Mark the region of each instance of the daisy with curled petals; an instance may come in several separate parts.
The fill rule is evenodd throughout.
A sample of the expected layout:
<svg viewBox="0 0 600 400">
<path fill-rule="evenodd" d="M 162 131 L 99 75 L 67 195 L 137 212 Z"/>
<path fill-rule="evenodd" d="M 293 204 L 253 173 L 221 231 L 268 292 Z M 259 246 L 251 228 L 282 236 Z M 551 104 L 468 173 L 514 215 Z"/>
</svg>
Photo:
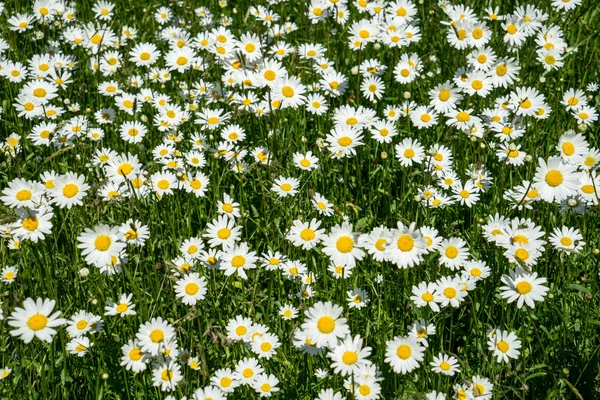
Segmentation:
<svg viewBox="0 0 600 400">
<path fill-rule="evenodd" d="M 176 297 L 181 299 L 182 302 L 187 305 L 195 305 L 198 301 L 203 299 L 207 291 L 206 286 L 206 281 L 204 277 L 200 277 L 198 273 L 191 273 L 178 280 L 175 286 Z"/>
<path fill-rule="evenodd" d="M 236 273 L 243 279 L 247 279 L 246 269 L 256 269 L 256 262 L 258 259 L 256 252 L 250 251 L 248 244 L 244 243 L 239 243 L 225 249 L 221 258 L 220 269 L 223 270 L 226 276 L 230 276 Z"/>
<path fill-rule="evenodd" d="M 158 318 L 154 318 L 140 326 L 135 338 L 140 342 L 142 352 L 155 356 L 159 354 L 165 343 L 169 342 L 175 338 L 175 330 L 171 324 L 159 317 Z"/>
<path fill-rule="evenodd" d="M 74 354 L 80 357 L 82 357 L 87 354 L 90 347 L 94 344 L 90 342 L 89 338 L 82 336 L 73 338 L 66 346 L 68 353 Z"/>
<path fill-rule="evenodd" d="M 389 364 L 396 373 L 406 374 L 419 367 L 424 358 L 424 354 L 425 348 L 417 342 L 415 338 L 408 336 L 403 337 L 398 336 L 391 340 L 386 342 L 385 362 Z"/>
<path fill-rule="evenodd" d="M 510 358 L 515 359 L 519 357 L 521 345 L 521 341 L 515 333 L 504 330 L 496 330 L 488 337 L 488 349 L 491 350 L 499 363 L 503 361 L 508 363 Z"/>
<path fill-rule="evenodd" d="M 576 167 L 562 163 L 561 158 L 552 156 L 546 161 L 540 157 L 538 160 L 539 166 L 537 167 L 534 179 L 534 184 L 539 193 L 540 198 L 548 202 L 559 202 L 571 195 L 575 194 L 578 189 L 577 175 L 575 173 Z"/>
<path fill-rule="evenodd" d="M 433 360 L 430 364 L 433 372 L 439 373 L 450 376 L 453 376 L 461 371 L 458 364 L 458 360 L 454 357 L 446 354 L 441 353 L 437 356 L 433 356 Z"/>
<path fill-rule="evenodd" d="M 408 327 L 408 332 L 409 330 L 408 336 L 414 337 L 420 343 L 425 347 L 429 347 L 428 346 L 427 338 L 432 335 L 436 334 L 436 327 L 432 324 L 428 324 L 426 320 L 421 319 L 421 320 L 416 321 Z"/>
<path fill-rule="evenodd" d="M 330 234 L 323 239 L 323 247 L 322 251 L 329 256 L 334 263 L 352 266 L 356 266 L 356 260 L 362 260 L 365 254 L 363 250 L 359 246 L 357 242 L 357 237 L 353 230 L 353 226 L 347 222 L 343 222 L 342 225 L 336 225 L 332 228 Z"/>
<path fill-rule="evenodd" d="M 566 253 L 579 253 L 585 244 L 583 237 L 580 233 L 578 229 L 564 226 L 555 228 L 549 239 L 554 248 L 561 252 Z"/>
<path fill-rule="evenodd" d="M 342 307 L 335 305 L 328 301 L 327 303 L 318 302 L 311 307 L 305 312 L 306 318 L 301 327 L 302 331 L 319 347 L 334 346 L 338 343 L 338 339 L 346 337 L 350 332 L 346 318 L 341 318 L 343 311 Z"/>
<path fill-rule="evenodd" d="M 358 334 L 354 337 L 348 335 L 335 346 L 330 349 L 327 355 L 332 361 L 331 367 L 334 369 L 334 373 L 346 376 L 353 374 L 358 375 L 362 367 L 372 363 L 367 359 L 371 354 L 371 348 L 367 347 L 363 348 L 363 341 Z"/>
<path fill-rule="evenodd" d="M 18 337 L 26 343 L 30 343 L 34 337 L 47 342 L 52 342 L 53 336 L 58 332 L 53 328 L 63 325 L 67 320 L 59 318 L 61 311 L 53 312 L 55 304 L 55 300 L 37 298 L 34 302 L 33 298 L 28 298 L 24 301 L 23 308 L 17 307 L 15 309 L 8 319 L 8 325 L 15 328 L 10 334 Z"/>
<path fill-rule="evenodd" d="M 309 222 L 303 222 L 299 220 L 295 220 L 286 237 L 290 241 L 297 247 L 301 247 L 305 250 L 309 250 L 311 249 L 320 243 L 325 233 L 325 229 L 319 229 L 321 222 L 314 218 Z"/>
<path fill-rule="evenodd" d="M 506 298 L 509 304 L 517 300 L 517 307 L 522 309 L 523 303 L 527 304 L 530 308 L 535 308 L 535 301 L 543 301 L 549 289 L 542 284 L 547 282 L 546 278 L 538 278 L 536 272 L 530 273 L 519 267 L 515 268 L 517 269 L 509 271 L 509 275 L 503 275 L 501 281 L 506 285 L 500 287 L 502 298 Z"/>
<path fill-rule="evenodd" d="M 439 303 L 440 304 L 444 301 L 444 297 L 437 289 L 437 285 L 433 283 L 422 282 L 418 285 L 412 287 L 412 294 L 413 294 L 410 298 L 413 302 L 418 308 L 429 306 L 435 313 L 440 311 Z"/>
</svg>

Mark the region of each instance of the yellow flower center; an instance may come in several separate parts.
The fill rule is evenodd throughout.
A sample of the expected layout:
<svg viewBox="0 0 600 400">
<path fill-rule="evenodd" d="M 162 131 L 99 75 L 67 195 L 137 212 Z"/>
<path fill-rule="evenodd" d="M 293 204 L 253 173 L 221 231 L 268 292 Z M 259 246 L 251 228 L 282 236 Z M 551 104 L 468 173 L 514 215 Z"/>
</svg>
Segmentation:
<svg viewBox="0 0 600 400">
<path fill-rule="evenodd" d="M 161 342 L 164 338 L 164 333 L 162 330 L 158 329 L 154 329 L 150 334 L 150 339 L 153 343 L 157 343 Z"/>
<path fill-rule="evenodd" d="M 327 334 L 332 333 L 335 328 L 335 323 L 334 319 L 328 316 L 324 316 L 318 319 L 317 326 L 318 330 L 322 333 Z"/>
<path fill-rule="evenodd" d="M 185 291 L 187 295 L 192 296 L 196 294 L 199 290 L 199 285 L 194 282 L 189 282 L 185 287 Z"/>
<path fill-rule="evenodd" d="M 121 303 L 116 307 L 116 311 L 119 313 L 123 313 L 126 312 L 129 308 L 127 304 L 128 303 Z"/>
<path fill-rule="evenodd" d="M 79 189 L 77 185 L 75 184 L 69 184 L 65 185 L 62 192 L 65 197 L 70 198 L 74 197 L 79 191 Z"/>
<path fill-rule="evenodd" d="M 316 234 L 315 233 L 312 229 L 308 228 L 301 231 L 300 236 L 303 240 L 308 241 L 309 241 L 315 238 Z"/>
<path fill-rule="evenodd" d="M 507 342 L 502 340 L 498 342 L 496 346 L 501 352 L 505 353 L 509 350 L 509 346 Z"/>
<path fill-rule="evenodd" d="M 344 253 L 348 253 L 352 251 L 354 247 L 354 241 L 351 237 L 347 236 L 341 236 L 336 242 L 336 247 L 339 252 Z"/>
<path fill-rule="evenodd" d="M 557 170 L 550 170 L 546 175 L 545 180 L 548 185 L 552 187 L 556 187 L 562 184 L 563 180 L 563 176 L 561 172 Z"/>
<path fill-rule="evenodd" d="M 411 356 L 412 352 L 410 346 L 403 344 L 398 347 L 396 352 L 398 357 L 404 360 L 408 359 Z"/>
<path fill-rule="evenodd" d="M 575 153 L 575 149 L 574 145 L 570 142 L 564 142 L 561 147 L 563 152 L 565 155 L 570 156 L 574 154 Z"/>
<path fill-rule="evenodd" d="M 244 257 L 239 255 L 237 255 L 233 257 L 231 261 L 232 266 L 236 268 L 239 268 L 244 266 L 246 261 Z"/>
<path fill-rule="evenodd" d="M 44 315 L 39 313 L 33 315 L 29 318 L 27 322 L 27 326 L 32 330 L 34 331 L 38 331 L 44 329 L 48 322 L 48 318 Z"/>
<path fill-rule="evenodd" d="M 445 250 L 445 253 L 446 257 L 452 259 L 456 258 L 458 254 L 458 250 L 455 246 L 451 245 Z"/>
<path fill-rule="evenodd" d="M 347 351 L 349 352 L 345 352 L 342 356 L 342 360 L 345 364 L 350 365 L 351 365 L 357 362 L 358 360 L 358 356 L 355 352 L 351 351 Z"/>
</svg>

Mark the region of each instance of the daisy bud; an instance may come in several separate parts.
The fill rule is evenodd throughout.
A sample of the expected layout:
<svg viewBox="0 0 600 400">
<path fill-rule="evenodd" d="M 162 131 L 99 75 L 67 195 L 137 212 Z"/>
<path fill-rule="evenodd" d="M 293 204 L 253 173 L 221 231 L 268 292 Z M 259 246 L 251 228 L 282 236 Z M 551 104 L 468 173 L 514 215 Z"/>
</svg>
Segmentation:
<svg viewBox="0 0 600 400">
<path fill-rule="evenodd" d="M 485 149 L 486 148 L 486 144 L 482 142 L 481 144 L 480 142 L 480 147 L 481 149 Z"/>
<path fill-rule="evenodd" d="M 89 275 L 89 271 L 90 272 L 88 268 L 84 267 L 79 270 L 79 275 L 82 277 L 87 277 Z"/>
<path fill-rule="evenodd" d="M 232 10 L 233 14 L 237 14 L 238 12 L 237 8 L 235 8 Z"/>
<path fill-rule="evenodd" d="M 374 48 L 375 50 L 379 50 L 381 47 L 382 46 L 378 43 L 375 43 Z"/>
<path fill-rule="evenodd" d="M 421 197 L 420 195 L 416 195 L 415 197 L 414 195 L 414 199 L 416 202 L 420 202 L 421 201 Z"/>
<path fill-rule="evenodd" d="M 527 155 L 525 158 L 526 163 L 527 162 L 531 162 L 533 158 L 532 157 L 531 155 Z"/>
<path fill-rule="evenodd" d="M 87 113 L 90 113 L 92 111 L 91 108 L 90 109 L 89 107 L 85 109 L 86 114 Z"/>
<path fill-rule="evenodd" d="M 517 149 L 516 145 L 513 143 L 512 142 L 509 146 L 509 150 L 513 151 Z"/>
<path fill-rule="evenodd" d="M 63 102 L 65 105 L 69 105 L 70 104 L 70 100 L 67 98 L 66 97 L 63 101 Z"/>
<path fill-rule="evenodd" d="M 472 173 L 470 176 L 472 180 L 477 180 L 478 178 L 479 177 L 477 173 Z"/>
<path fill-rule="evenodd" d="M 102 380 L 108 380 L 109 376 L 109 374 L 107 373 L 103 373 L 101 376 Z"/>
<path fill-rule="evenodd" d="M 583 124 L 579 124 L 581 125 L 578 125 L 578 130 L 582 132 L 585 132 L 587 129 L 587 125 Z"/>
<path fill-rule="evenodd" d="M 539 78 L 539 82 L 543 84 L 544 82 L 545 84 L 546 78 L 542 76 L 542 77 Z"/>
<path fill-rule="evenodd" d="M 148 118 L 144 115 L 143 114 L 140 118 L 144 123 L 148 121 Z"/>
<path fill-rule="evenodd" d="M 578 205 L 578 201 L 574 199 L 569 199 L 568 201 L 568 205 L 571 207 L 576 207 Z"/>
<path fill-rule="evenodd" d="M 479 218 L 478 221 L 479 224 L 481 224 L 485 223 L 485 220 L 481 218 Z"/>
<path fill-rule="evenodd" d="M 429 148 L 428 151 L 427 151 L 429 155 L 433 156 L 437 154 L 437 151 L 433 148 Z"/>
<path fill-rule="evenodd" d="M 381 152 L 381 158 L 383 159 L 387 159 L 388 155 L 387 152 Z"/>
<path fill-rule="evenodd" d="M 353 66 L 355 67 L 352 67 L 351 72 L 353 75 L 357 75 L 359 71 L 359 68 L 357 66 Z"/>
<path fill-rule="evenodd" d="M 552 298 L 554 297 L 552 293 L 550 293 L 549 295 L 548 293 L 548 298 L 550 299 L 554 299 Z"/>
<path fill-rule="evenodd" d="M 403 98 L 407 100 L 410 99 L 411 95 L 411 93 L 407 91 L 408 92 L 404 92 L 403 94 Z"/>
<path fill-rule="evenodd" d="M 474 143 L 477 141 L 477 137 L 473 136 L 471 136 L 470 140 Z"/>
<path fill-rule="evenodd" d="M 596 248 L 595 247 L 592 251 L 592 254 L 596 255 L 600 254 L 600 249 Z"/>
<path fill-rule="evenodd" d="M 36 39 L 39 40 L 43 39 L 44 37 L 44 33 L 40 31 L 37 31 L 35 34 Z"/>
<path fill-rule="evenodd" d="M 301 140 L 304 144 L 305 143 L 307 142 L 307 138 L 304 136 L 302 136 Z"/>
</svg>

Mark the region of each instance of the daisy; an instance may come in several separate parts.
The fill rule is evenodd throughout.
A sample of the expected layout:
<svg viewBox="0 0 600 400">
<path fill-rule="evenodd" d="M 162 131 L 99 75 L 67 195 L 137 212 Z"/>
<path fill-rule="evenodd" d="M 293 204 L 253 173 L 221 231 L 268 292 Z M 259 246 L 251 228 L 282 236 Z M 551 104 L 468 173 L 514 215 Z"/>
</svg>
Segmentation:
<svg viewBox="0 0 600 400">
<path fill-rule="evenodd" d="M 559 228 L 555 228 L 551 235 L 549 239 L 551 244 L 559 251 L 565 253 L 579 253 L 586 244 L 583 240 L 583 236 L 580 234 L 579 229 L 563 226 Z"/>
<path fill-rule="evenodd" d="M 272 394 L 277 392 L 280 390 L 277 385 L 279 381 L 275 376 L 271 374 L 269 375 L 260 373 L 255 380 L 250 383 L 251 387 L 262 397 L 271 397 Z"/>
<path fill-rule="evenodd" d="M 478 190 L 477 186 L 470 180 L 468 180 L 463 185 L 459 182 L 451 188 L 454 194 L 453 197 L 457 202 L 470 208 L 479 200 L 480 196 L 477 192 Z"/>
<path fill-rule="evenodd" d="M 416 222 L 407 227 L 400 220 L 397 225 L 397 229 L 393 230 L 390 244 L 387 248 L 387 256 L 390 261 L 394 263 L 400 268 L 405 268 L 412 267 L 419 264 L 423 259 L 423 255 L 427 252 L 425 248 L 425 241 L 420 232 L 416 227 Z"/>
<path fill-rule="evenodd" d="M 220 246 L 227 247 L 232 245 L 236 242 L 240 240 L 242 226 L 235 226 L 235 219 L 229 218 L 226 213 L 225 215 L 221 215 L 216 219 L 207 224 L 206 231 L 208 232 L 202 235 L 207 238 L 210 246 L 215 247 Z"/>
<path fill-rule="evenodd" d="M 334 263 L 353 266 L 356 264 L 356 260 L 361 260 L 364 256 L 364 251 L 358 246 L 356 234 L 353 231 L 353 226 L 347 222 L 343 222 L 342 225 L 335 225 L 331 230 L 328 236 L 323 239 L 323 253 L 327 254 Z"/>
<path fill-rule="evenodd" d="M 333 205 L 324 197 L 316 192 L 311 201 L 314 207 L 321 215 L 330 216 L 334 214 Z"/>
<path fill-rule="evenodd" d="M 436 333 L 436 329 L 435 325 L 431 324 L 427 324 L 426 320 L 420 320 L 416 321 L 408 327 L 408 331 L 409 331 L 408 335 L 415 338 L 420 343 L 425 347 L 428 347 L 427 337 Z"/>
<path fill-rule="evenodd" d="M 251 348 L 254 353 L 260 358 L 271 359 L 274 354 L 276 353 L 276 349 L 280 347 L 281 345 L 276 335 L 269 333 L 264 333 L 254 339 L 251 344 Z"/>
<path fill-rule="evenodd" d="M 158 317 L 146 322 L 139 327 L 136 337 L 140 344 L 142 352 L 155 356 L 159 354 L 164 344 L 174 339 L 175 337 L 175 330 L 172 325 L 165 321 L 160 317 Z"/>
<path fill-rule="evenodd" d="M 483 399 L 487 400 L 492 398 L 493 385 L 488 378 L 483 377 L 476 375 L 471 378 L 472 390 L 472 396 L 477 399 Z"/>
<path fill-rule="evenodd" d="M 560 201 L 577 191 L 577 177 L 575 173 L 575 167 L 563 164 L 560 157 L 550 157 L 547 162 L 541 158 L 538 159 L 539 166 L 537 167 L 534 179 L 534 184 L 539 193 L 540 198 L 548 202 Z"/>
<path fill-rule="evenodd" d="M 405 337 L 397 336 L 392 340 L 386 342 L 385 362 L 389 364 L 396 373 L 406 374 L 419 367 L 424 358 L 424 352 L 425 348 L 418 343 L 413 337 L 407 336 Z"/>
<path fill-rule="evenodd" d="M 153 385 L 161 388 L 162 391 L 172 391 L 176 389 L 176 386 L 183 378 L 180 365 L 173 360 L 165 360 L 157 363 L 153 366 L 152 377 Z"/>
<path fill-rule="evenodd" d="M 234 341 L 239 341 L 241 340 L 246 342 L 250 340 L 250 329 L 253 324 L 251 319 L 242 317 L 240 314 L 233 319 L 229 320 L 229 321 L 226 327 L 227 333 L 228 338 Z"/>
<path fill-rule="evenodd" d="M 448 239 L 444 239 L 441 243 L 438 248 L 440 255 L 439 264 L 447 267 L 453 270 L 460 268 L 467 260 L 469 256 L 469 250 L 466 242 L 460 238 L 452 238 Z"/>
<path fill-rule="evenodd" d="M 472 277 L 477 280 L 484 279 L 490 276 L 491 272 L 490 268 L 486 265 L 485 261 L 477 260 L 469 260 L 471 261 L 466 261 L 463 265 L 464 270 L 463 274 L 466 276 Z"/>
<path fill-rule="evenodd" d="M 506 298 L 509 304 L 517 300 L 517 306 L 520 310 L 525 302 L 530 308 L 535 308 L 535 301 L 543 301 L 549 289 L 542 285 L 547 282 L 546 278 L 538 278 L 536 272 L 529 273 L 520 267 L 515 268 L 517 269 L 509 271 L 509 275 L 503 275 L 501 281 L 506 285 L 500 287 L 501 293 L 501 297 Z"/>
<path fill-rule="evenodd" d="M 279 308 L 279 315 L 285 320 L 291 320 L 297 318 L 298 314 L 298 309 L 295 307 L 289 304 L 285 304 Z"/>
<path fill-rule="evenodd" d="M 348 326 L 346 322 L 346 318 L 340 318 L 343 312 L 342 308 L 329 302 L 318 302 L 305 311 L 306 318 L 301 328 L 312 340 L 318 347 L 332 346 L 336 344 L 338 338 L 342 338 L 350 333 Z"/>
<path fill-rule="evenodd" d="M 203 388 L 199 388 L 194 391 L 192 398 L 194 400 L 226 400 L 226 397 L 220 389 L 219 387 L 209 386 Z M 166 400 L 169 398 L 164 398 Z"/>
<path fill-rule="evenodd" d="M 353 288 L 355 289 L 347 291 L 347 299 L 349 308 L 361 309 L 365 307 L 369 301 L 368 295 L 366 291 L 358 288 Z"/>
<path fill-rule="evenodd" d="M 176 282 L 175 289 L 176 297 L 181 298 L 182 302 L 187 305 L 195 305 L 199 300 L 203 300 L 207 291 L 206 286 L 206 281 L 204 277 L 200 277 L 198 273 L 191 273 Z"/>
<path fill-rule="evenodd" d="M 431 110 L 426 106 L 419 106 L 410 113 L 410 117 L 412 122 L 416 128 L 421 129 L 425 129 L 433 126 L 437 124 L 438 120 L 438 115 L 435 111 Z"/>
<path fill-rule="evenodd" d="M 562 134 L 555 149 L 558 150 L 563 161 L 569 164 L 580 164 L 585 154 L 589 152 L 589 145 L 585 137 L 581 134 L 577 134 L 571 131 Z"/>
<path fill-rule="evenodd" d="M 306 98 L 304 95 L 306 89 L 299 79 L 295 77 L 282 77 L 274 82 L 271 88 L 271 99 L 279 103 L 281 108 L 290 107 L 295 109 L 299 106 L 305 104 Z"/>
<path fill-rule="evenodd" d="M 25 208 L 20 208 L 14 211 L 18 219 L 13 225 L 14 231 L 14 236 L 22 240 L 28 239 L 35 243 L 39 240 L 44 240 L 47 234 L 51 234 L 53 225 L 51 221 L 53 216 L 52 209 L 47 206 L 41 206 L 36 209 L 32 210 Z"/>
<path fill-rule="evenodd" d="M 247 275 L 245 270 L 256 268 L 256 262 L 258 259 L 255 252 L 251 251 L 246 243 L 239 244 L 235 244 L 225 249 L 221 258 L 220 269 L 223 270 L 226 276 L 230 276 L 237 272 L 238 275 L 243 279 L 247 279 Z"/>
<path fill-rule="evenodd" d="M 433 372 L 439 373 L 450 376 L 453 376 L 461 371 L 458 365 L 458 361 L 455 357 L 446 355 L 448 354 L 439 353 L 438 356 L 434 356 L 433 360 L 430 364 Z"/>
<path fill-rule="evenodd" d="M 503 361 L 507 363 L 509 362 L 509 358 L 516 359 L 518 358 L 520 353 L 519 350 L 521 347 L 521 342 L 518 337 L 514 332 L 509 332 L 505 330 L 496 330 L 488 339 L 488 349 L 492 351 L 494 356 L 497 357 L 497 362 L 499 363 Z"/>
<path fill-rule="evenodd" d="M 585 105 L 580 107 L 577 111 L 573 111 L 572 114 L 576 119 L 578 124 L 590 125 L 594 123 L 594 122 L 598 120 L 598 113 L 594 107 L 587 105 Z"/>
<path fill-rule="evenodd" d="M 444 83 L 438 85 L 428 92 L 433 108 L 439 113 L 445 114 L 455 109 L 457 103 L 461 101 L 463 97 L 460 93 L 460 89 L 456 88 L 451 81 L 447 81 Z"/>
<path fill-rule="evenodd" d="M 281 197 L 294 196 L 298 192 L 297 189 L 300 183 L 299 179 L 293 178 L 288 178 L 281 176 L 275 180 L 271 188 L 271 190 L 278 194 Z"/>
<path fill-rule="evenodd" d="M 409 167 L 413 165 L 413 163 L 419 164 L 423 162 L 424 156 L 424 148 L 418 140 L 413 139 L 409 138 L 405 138 L 400 143 L 395 146 L 396 157 L 400 163 L 404 167 Z"/>
<path fill-rule="evenodd" d="M 331 366 L 336 374 L 340 374 L 342 376 L 347 376 L 353 374 L 358 375 L 362 367 L 371 363 L 367 358 L 371 355 L 371 347 L 363 347 L 363 341 L 358 334 L 354 337 L 348 335 L 335 346 L 330 349 L 327 355 L 332 361 Z"/>
<path fill-rule="evenodd" d="M 101 224 L 92 229 L 86 228 L 82 234 L 77 239 L 79 243 L 77 247 L 81 249 L 87 263 L 98 267 L 102 267 L 113 262 L 113 257 L 117 257 L 126 246 L 121 240 L 121 236 L 119 233 L 119 227 L 111 227 L 107 225 Z"/>
<path fill-rule="evenodd" d="M 583 90 L 577 89 L 568 89 L 564 94 L 561 103 L 565 106 L 567 111 L 576 111 L 583 106 L 587 105 L 585 94 Z"/>
<path fill-rule="evenodd" d="M 105 308 L 105 314 L 110 316 L 119 315 L 120 317 L 124 317 L 130 315 L 136 315 L 136 311 L 133 309 L 137 306 L 132 303 L 133 294 L 120 294 L 118 302 L 107 301 L 107 305 Z"/>
<path fill-rule="evenodd" d="M 440 308 L 438 304 L 443 302 L 445 298 L 437 289 L 437 285 L 433 283 L 422 282 L 417 286 L 412 286 L 412 294 L 413 294 L 410 298 L 413 302 L 418 308 L 428 306 L 435 312 L 439 312 Z"/>
<path fill-rule="evenodd" d="M 441 277 L 436 283 L 437 286 L 436 289 L 437 294 L 442 295 L 443 300 L 440 305 L 443 307 L 450 305 L 453 307 L 459 307 L 460 303 L 464 300 L 467 295 L 467 292 L 462 290 L 461 283 L 458 278 L 446 277 Z"/>
<path fill-rule="evenodd" d="M 367 234 L 363 234 L 359 236 L 359 245 L 369 253 L 376 261 L 381 262 L 388 258 L 387 246 L 392 242 L 392 232 L 386 227 L 380 226 L 375 228 L 374 228 L 372 232 Z"/>
<path fill-rule="evenodd" d="M 289 240 L 295 245 L 293 246 L 301 247 L 305 250 L 309 250 L 311 249 L 320 243 L 325 233 L 325 229 L 318 229 L 321 224 L 321 222 L 313 218 L 310 222 L 304 222 L 297 220 L 295 220 L 286 237 Z"/>
<path fill-rule="evenodd" d="M 67 322 L 67 333 L 72 337 L 79 337 L 84 335 L 88 333 L 97 333 L 101 331 L 103 323 L 100 316 L 95 315 L 87 312 L 83 310 L 80 310 L 73 315 Z"/>
<path fill-rule="evenodd" d="M 236 379 L 242 384 L 250 384 L 254 382 L 258 376 L 264 372 L 263 367 L 259 364 L 257 359 L 253 358 L 249 358 L 245 357 L 238 362 L 235 369 L 235 375 Z"/>
<path fill-rule="evenodd" d="M 24 179 L 19 178 L 11 180 L 7 187 L 2 190 L 3 195 L 0 198 L 5 205 L 12 208 L 23 207 L 32 209 L 38 206 L 40 203 L 41 198 L 44 193 L 44 188 L 39 183 L 32 181 L 28 181 Z"/>
<path fill-rule="evenodd" d="M 3 283 L 10 284 L 14 282 L 18 273 L 17 267 L 15 266 L 5 266 L 0 272 L 0 278 Z"/>
<path fill-rule="evenodd" d="M 232 370 L 227 368 L 217 370 L 211 378 L 210 381 L 212 385 L 220 390 L 224 393 L 231 393 L 242 383 L 236 379 Z"/>
<path fill-rule="evenodd" d="M 50 202 L 57 205 L 61 208 L 71 209 L 75 205 L 83 205 L 83 199 L 87 194 L 87 190 L 91 187 L 85 183 L 85 176 L 70 172 L 67 173 L 56 177 L 54 181 L 54 188 L 50 191 L 48 193 L 51 198 Z"/>
<path fill-rule="evenodd" d="M 26 343 L 30 343 L 34 337 L 47 342 L 52 342 L 53 337 L 57 332 L 54 328 L 62 325 L 67 321 L 59 317 L 62 312 L 58 311 L 52 314 L 55 304 L 55 300 L 37 298 L 35 301 L 31 298 L 27 298 L 24 302 L 23 308 L 17 307 L 15 309 L 8 319 L 8 325 L 17 329 L 10 331 L 11 336 L 17 336 Z"/>
<path fill-rule="evenodd" d="M 318 168 L 318 158 L 311 153 L 311 150 L 304 155 L 300 153 L 295 153 L 293 156 L 294 165 L 299 168 L 303 170 L 312 170 Z"/>
<path fill-rule="evenodd" d="M 89 349 L 93 345 L 87 337 L 76 337 L 71 340 L 66 346 L 67 350 L 72 354 L 82 357 L 88 353 Z"/>
</svg>

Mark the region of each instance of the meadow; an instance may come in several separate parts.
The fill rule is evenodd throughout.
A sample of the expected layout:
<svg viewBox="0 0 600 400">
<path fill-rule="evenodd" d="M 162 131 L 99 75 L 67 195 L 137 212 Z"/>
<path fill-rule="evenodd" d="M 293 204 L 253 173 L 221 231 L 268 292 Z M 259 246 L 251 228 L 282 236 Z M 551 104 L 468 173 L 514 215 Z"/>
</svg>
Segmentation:
<svg viewBox="0 0 600 400">
<path fill-rule="evenodd" d="M 600 399 L 600 176 L 600 133 L 598 119 L 600 72 L 600 4 L 594 0 L 487 1 L 371 0 L 108 1 L 14 0 L 0 3 L 0 369 L 0 397 L 16 399 L 286 399 L 315 400 L 425 399 Z"/>
</svg>

